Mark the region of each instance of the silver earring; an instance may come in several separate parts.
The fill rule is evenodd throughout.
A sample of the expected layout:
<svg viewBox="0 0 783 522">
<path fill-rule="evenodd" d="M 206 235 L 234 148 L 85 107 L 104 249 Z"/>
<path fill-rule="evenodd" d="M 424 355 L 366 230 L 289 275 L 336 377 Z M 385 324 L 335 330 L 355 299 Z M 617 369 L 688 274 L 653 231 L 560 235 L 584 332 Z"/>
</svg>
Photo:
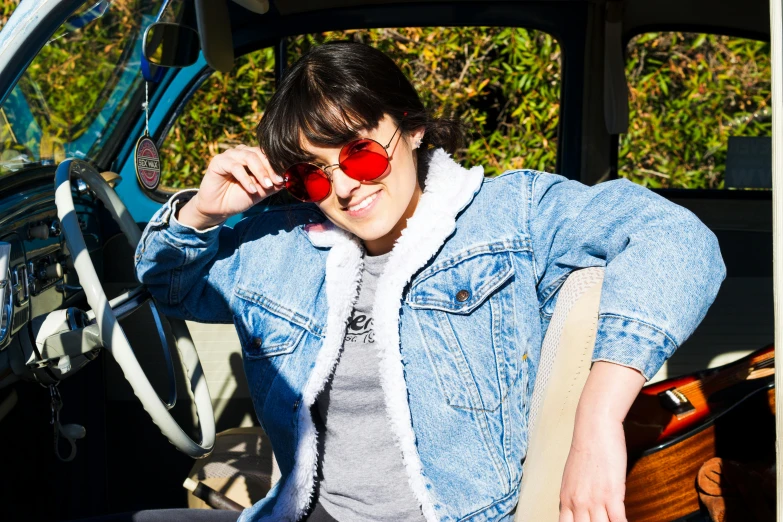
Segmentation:
<svg viewBox="0 0 783 522">
<path fill-rule="evenodd" d="M 413 149 L 417 149 L 421 146 L 422 142 L 422 138 L 416 138 L 413 144 Z"/>
</svg>

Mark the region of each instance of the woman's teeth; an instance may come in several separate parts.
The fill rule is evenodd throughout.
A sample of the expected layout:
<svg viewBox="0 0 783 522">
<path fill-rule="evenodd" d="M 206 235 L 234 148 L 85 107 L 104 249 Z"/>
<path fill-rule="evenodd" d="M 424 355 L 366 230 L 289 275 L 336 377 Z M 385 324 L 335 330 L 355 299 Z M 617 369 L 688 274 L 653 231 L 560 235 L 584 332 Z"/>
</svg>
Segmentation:
<svg viewBox="0 0 783 522">
<path fill-rule="evenodd" d="M 363 200 L 358 204 L 354 206 L 348 207 L 347 210 L 354 212 L 362 209 L 366 207 L 374 201 L 378 194 L 377 192 L 372 195 L 368 197 Z"/>
</svg>

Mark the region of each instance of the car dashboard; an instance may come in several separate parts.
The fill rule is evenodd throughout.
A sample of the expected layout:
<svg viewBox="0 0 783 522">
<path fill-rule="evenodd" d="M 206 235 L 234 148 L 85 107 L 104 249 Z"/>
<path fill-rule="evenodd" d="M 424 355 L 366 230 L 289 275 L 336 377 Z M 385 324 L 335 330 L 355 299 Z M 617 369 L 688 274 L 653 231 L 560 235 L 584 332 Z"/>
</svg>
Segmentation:
<svg viewBox="0 0 783 522">
<path fill-rule="evenodd" d="M 10 244 L 10 258 L 5 276 L 6 286 L 0 318 L 0 389 L 21 377 L 46 384 L 57 382 L 96 356 L 98 348 L 73 367 L 56 367 L 56 361 L 43 357 L 34 334 L 51 311 L 67 310 L 69 321 L 76 321 L 76 326 L 85 326 L 87 322 L 83 311 L 89 309 L 59 222 L 54 196 L 54 167 L 39 167 L 27 171 L 15 173 L 0 181 L 0 241 Z M 99 278 L 103 279 L 104 258 L 103 251 L 107 238 L 117 234 L 117 228 L 102 205 L 81 180 L 76 180 L 72 191 L 80 228 Z"/>
</svg>

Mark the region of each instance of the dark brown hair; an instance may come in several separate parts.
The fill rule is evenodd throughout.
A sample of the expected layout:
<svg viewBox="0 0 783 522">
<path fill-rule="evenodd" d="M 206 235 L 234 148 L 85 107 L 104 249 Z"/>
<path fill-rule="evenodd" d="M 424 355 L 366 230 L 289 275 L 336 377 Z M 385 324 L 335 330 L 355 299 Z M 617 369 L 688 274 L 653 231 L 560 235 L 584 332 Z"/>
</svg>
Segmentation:
<svg viewBox="0 0 783 522">
<path fill-rule="evenodd" d="M 453 154 L 462 144 L 462 126 L 457 120 L 432 118 L 409 81 L 394 61 L 381 51 L 367 45 L 355 42 L 336 41 L 317 46 L 302 56 L 288 72 L 270 100 L 257 129 L 258 141 L 276 173 L 281 173 L 292 164 L 315 159 L 302 148 L 303 139 L 317 146 L 336 147 L 360 136 L 361 131 L 375 129 L 385 114 L 390 116 L 405 134 L 421 127 L 425 128 L 423 146 L 417 150 L 418 180 L 423 188 L 429 157 L 428 146 L 443 148 Z"/>
</svg>

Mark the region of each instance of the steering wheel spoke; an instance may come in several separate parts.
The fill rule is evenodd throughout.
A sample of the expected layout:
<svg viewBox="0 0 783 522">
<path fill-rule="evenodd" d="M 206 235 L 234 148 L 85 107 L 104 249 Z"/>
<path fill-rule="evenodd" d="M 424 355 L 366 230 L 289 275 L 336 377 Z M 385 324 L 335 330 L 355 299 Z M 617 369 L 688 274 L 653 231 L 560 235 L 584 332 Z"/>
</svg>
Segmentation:
<svg viewBox="0 0 783 522">
<path fill-rule="evenodd" d="M 108 301 L 108 303 L 117 318 L 121 319 L 127 315 L 134 311 L 147 301 L 151 299 L 151 296 L 144 285 L 139 285 L 119 295 Z M 91 322 L 95 320 L 95 314 L 93 310 L 86 311 L 87 319 Z"/>
</svg>

